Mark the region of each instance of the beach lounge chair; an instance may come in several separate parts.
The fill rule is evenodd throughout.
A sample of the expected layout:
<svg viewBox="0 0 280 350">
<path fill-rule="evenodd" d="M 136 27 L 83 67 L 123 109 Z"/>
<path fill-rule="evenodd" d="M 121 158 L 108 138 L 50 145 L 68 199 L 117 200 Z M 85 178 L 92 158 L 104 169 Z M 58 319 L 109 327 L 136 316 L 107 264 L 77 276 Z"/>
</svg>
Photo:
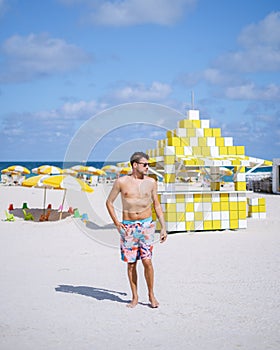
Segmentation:
<svg viewBox="0 0 280 350">
<path fill-rule="evenodd" d="M 5 221 L 9 221 L 10 222 L 15 221 L 15 219 L 14 214 L 10 213 L 7 211 L 5 211 L 6 218 Z"/>
<path fill-rule="evenodd" d="M 81 218 L 81 216 L 78 209 L 76 209 L 78 208 L 74 209 L 74 218 Z"/>
<path fill-rule="evenodd" d="M 69 214 L 73 215 L 74 213 L 74 209 L 71 207 L 69 207 L 68 212 Z"/>
<path fill-rule="evenodd" d="M 49 215 L 50 217 L 51 210 L 49 210 L 48 209 L 47 214 L 44 215 L 44 214 L 41 215 L 39 221 L 48 221 L 49 219 Z"/>
<path fill-rule="evenodd" d="M 29 209 L 27 203 L 28 202 L 24 202 L 22 206 L 22 209 Z"/>
<path fill-rule="evenodd" d="M 11 203 L 8 208 L 9 211 L 14 210 L 13 204 Z"/>
<path fill-rule="evenodd" d="M 81 220 L 85 223 L 87 223 L 89 221 L 88 214 L 87 213 L 83 213 L 81 216 Z"/>
<path fill-rule="evenodd" d="M 33 217 L 32 213 L 28 212 L 27 213 L 25 209 L 23 209 L 24 219 L 25 220 L 33 220 L 34 222 L 34 215 Z"/>
</svg>

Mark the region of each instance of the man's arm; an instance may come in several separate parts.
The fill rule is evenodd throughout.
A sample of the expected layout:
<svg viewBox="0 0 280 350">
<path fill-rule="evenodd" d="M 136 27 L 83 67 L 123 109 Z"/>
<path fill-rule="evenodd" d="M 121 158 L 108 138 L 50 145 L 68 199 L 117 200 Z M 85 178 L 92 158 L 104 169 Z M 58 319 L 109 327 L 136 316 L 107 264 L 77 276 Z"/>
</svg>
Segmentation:
<svg viewBox="0 0 280 350">
<path fill-rule="evenodd" d="M 106 206 L 109 213 L 109 214 L 118 230 L 119 231 L 123 228 L 124 230 L 124 228 L 123 224 L 119 221 L 115 212 L 114 206 L 113 204 L 119 193 L 121 192 L 119 180 L 117 180 L 119 179 L 115 180 L 111 191 L 108 196 L 106 202 Z"/>
<path fill-rule="evenodd" d="M 158 199 L 157 188 L 157 184 L 158 183 L 154 182 L 152 193 L 152 196 L 153 204 L 156 214 L 161 226 L 160 237 L 160 242 L 163 243 L 167 238 L 167 234 L 166 229 L 163 212 L 159 201 Z"/>
</svg>

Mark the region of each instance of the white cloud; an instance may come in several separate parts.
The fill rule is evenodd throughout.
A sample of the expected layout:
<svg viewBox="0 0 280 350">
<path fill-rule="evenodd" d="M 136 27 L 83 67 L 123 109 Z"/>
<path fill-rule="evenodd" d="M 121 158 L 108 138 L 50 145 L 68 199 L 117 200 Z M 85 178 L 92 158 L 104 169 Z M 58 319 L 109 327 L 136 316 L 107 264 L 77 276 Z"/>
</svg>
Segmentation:
<svg viewBox="0 0 280 350">
<path fill-rule="evenodd" d="M 22 150 L 28 154 L 32 151 L 32 157 L 43 155 L 49 155 L 55 159 L 62 159 L 69 143 L 71 139 L 79 127 L 88 119 L 97 113 L 103 110 L 106 106 L 95 101 L 80 101 L 76 103 L 67 103 L 56 109 L 39 111 L 34 113 L 13 113 L 8 115 L 3 119 L 0 131 L 0 148 L 5 150 L 5 154 L 10 154 L 14 157 L 22 158 Z"/>
<path fill-rule="evenodd" d="M 272 100 L 279 101 L 280 97 L 280 87 L 274 84 L 271 84 L 264 87 L 259 87 L 257 86 L 253 83 L 249 83 L 243 85 L 227 87 L 225 90 L 225 94 L 227 98 L 234 99 L 260 100 Z"/>
<path fill-rule="evenodd" d="M 6 63 L 3 64 L 0 72 L 0 81 L 5 82 L 14 82 L 30 80 L 38 77 L 51 75 L 57 73 L 62 73 L 77 68 L 83 63 L 89 62 L 92 59 L 83 50 L 74 45 L 66 43 L 64 40 L 56 38 L 52 38 L 47 34 L 41 34 L 39 35 L 31 34 L 26 37 L 16 35 L 11 37 L 4 42 L 2 46 L 2 51 L 6 57 Z"/>
<path fill-rule="evenodd" d="M 274 12 L 265 17 L 263 20 L 256 24 L 250 25 L 243 30 L 238 38 L 238 42 L 241 46 L 240 50 L 226 55 L 218 59 L 218 60 L 216 65 L 228 70 L 233 70 L 236 72 L 266 72 L 279 70 L 280 66 L 280 12 Z"/>
<path fill-rule="evenodd" d="M 142 101 L 146 102 L 149 101 L 160 101 L 168 97 L 171 92 L 171 87 L 167 84 L 162 83 L 158 82 L 154 82 L 148 87 L 143 84 L 128 85 L 117 89 L 110 94 L 110 97 L 119 102 L 129 102 Z"/>
<path fill-rule="evenodd" d="M 181 18 L 186 11 L 191 10 L 197 1 L 198 0 L 152 0 L 121 0 L 117 1 L 94 1 L 91 7 L 90 20 L 95 25 L 118 26 L 126 26 L 143 24 L 148 23 L 163 25 L 169 25 L 174 23 Z M 69 0 L 63 2 L 69 3 Z M 71 4 L 74 0 L 70 0 Z"/>
</svg>

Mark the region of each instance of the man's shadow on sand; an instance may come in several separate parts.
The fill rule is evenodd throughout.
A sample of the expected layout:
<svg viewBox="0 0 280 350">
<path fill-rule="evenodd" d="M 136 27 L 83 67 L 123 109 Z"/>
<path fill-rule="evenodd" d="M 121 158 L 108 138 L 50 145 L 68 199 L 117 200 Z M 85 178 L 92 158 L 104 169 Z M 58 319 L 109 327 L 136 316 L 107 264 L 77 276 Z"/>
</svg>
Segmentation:
<svg viewBox="0 0 280 350">
<path fill-rule="evenodd" d="M 54 291 L 60 292 L 77 294 L 94 298 L 97 300 L 108 300 L 117 302 L 122 303 L 129 303 L 130 301 L 122 299 L 119 295 L 124 296 L 128 295 L 127 294 L 127 293 L 110 290 L 105 289 L 101 288 L 92 287 L 84 286 L 61 285 L 60 285 L 54 289 L 56 290 Z"/>
</svg>

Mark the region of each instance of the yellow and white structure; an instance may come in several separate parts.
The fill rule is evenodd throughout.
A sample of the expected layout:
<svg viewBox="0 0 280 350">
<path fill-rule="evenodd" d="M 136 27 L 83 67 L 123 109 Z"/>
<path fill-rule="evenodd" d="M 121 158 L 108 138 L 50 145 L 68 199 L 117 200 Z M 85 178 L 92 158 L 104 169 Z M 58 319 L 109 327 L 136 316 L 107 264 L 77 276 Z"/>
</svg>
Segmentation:
<svg viewBox="0 0 280 350">
<path fill-rule="evenodd" d="M 223 137 L 220 128 L 210 128 L 210 120 L 200 120 L 199 110 L 188 110 L 186 119 L 177 122 L 177 129 L 166 131 L 166 139 L 158 140 L 156 149 L 147 150 L 148 155 L 155 160 L 155 165 L 150 169 L 163 175 L 163 185 L 159 190 L 159 197 L 165 217 L 168 231 L 186 231 L 232 229 L 241 229 L 247 227 L 247 217 L 260 218 L 265 218 L 265 203 L 263 198 L 257 199 L 258 203 L 253 199 L 247 199 L 246 182 L 246 168 L 254 169 L 261 166 L 271 166 L 273 162 L 245 155 L 245 147 L 234 145 L 232 137 Z M 183 187 L 178 185 L 178 174 L 183 171 L 197 171 L 206 174 L 209 182 L 209 187 L 197 187 L 187 186 Z M 231 189 L 221 188 L 222 180 L 221 169 L 227 167 L 232 168 L 234 185 Z"/>
</svg>

